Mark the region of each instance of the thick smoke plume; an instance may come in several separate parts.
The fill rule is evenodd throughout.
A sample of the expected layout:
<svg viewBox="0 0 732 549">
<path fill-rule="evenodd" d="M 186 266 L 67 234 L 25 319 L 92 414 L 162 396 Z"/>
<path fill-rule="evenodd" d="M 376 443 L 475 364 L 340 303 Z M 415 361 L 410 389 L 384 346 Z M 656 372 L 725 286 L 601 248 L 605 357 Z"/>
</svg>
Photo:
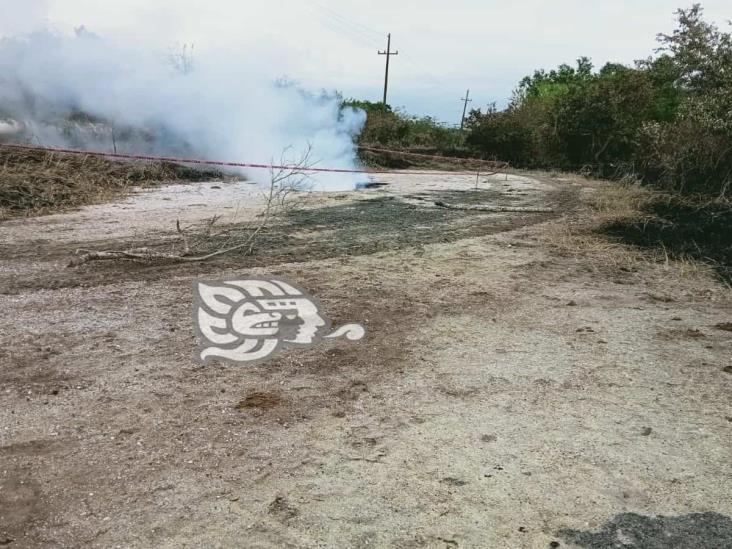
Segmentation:
<svg viewBox="0 0 732 549">
<path fill-rule="evenodd" d="M 311 147 L 310 160 L 320 167 L 353 169 L 356 165 L 354 139 L 365 122 L 365 113 L 351 109 L 341 109 L 339 98 L 334 94 L 311 94 L 290 83 L 273 77 L 277 72 L 225 52 L 193 55 L 190 49 L 179 49 L 176 53 L 152 51 L 130 45 L 114 44 L 80 27 L 72 37 L 48 30 L 0 39 L 0 140 L 21 139 L 44 145 L 83 147 L 109 152 L 193 155 L 212 159 L 262 163 L 297 160 L 304 151 Z M 315 188 L 352 189 L 362 176 L 346 174 L 314 174 Z M 260 170 L 249 170 L 245 174 L 256 181 L 267 181 L 268 172 Z"/>
</svg>

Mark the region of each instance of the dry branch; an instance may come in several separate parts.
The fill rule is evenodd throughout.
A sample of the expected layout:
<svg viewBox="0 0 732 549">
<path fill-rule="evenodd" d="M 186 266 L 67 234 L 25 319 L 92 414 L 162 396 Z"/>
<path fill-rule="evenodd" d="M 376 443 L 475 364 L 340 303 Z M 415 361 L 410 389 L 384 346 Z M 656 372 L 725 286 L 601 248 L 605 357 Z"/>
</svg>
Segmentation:
<svg viewBox="0 0 732 549">
<path fill-rule="evenodd" d="M 433 203 L 439 207 L 456 210 L 478 211 L 495 212 L 509 212 L 532 213 L 552 213 L 554 210 L 550 208 L 530 207 L 512 206 L 471 205 L 463 205 L 449 204 L 441 201 L 437 201 Z"/>
<path fill-rule="evenodd" d="M 208 220 L 203 231 L 192 239 L 185 228 L 181 226 L 180 221 L 176 220 L 176 229 L 182 248 L 182 252 L 172 253 L 155 252 L 147 248 L 141 248 L 126 250 L 107 250 L 103 251 L 85 250 L 77 250 L 76 255 L 70 262 L 68 267 L 76 267 L 91 261 L 116 260 L 129 260 L 147 262 L 158 261 L 181 262 L 202 262 L 226 254 L 243 250 L 246 256 L 253 252 L 258 235 L 268 224 L 273 216 L 283 213 L 293 207 L 292 195 L 298 191 L 303 190 L 308 179 L 307 170 L 311 165 L 310 159 L 311 149 L 309 147 L 296 163 L 287 163 L 283 155 L 280 164 L 291 167 L 270 171 L 270 183 L 264 194 L 264 209 L 258 216 L 258 222 L 249 227 L 237 227 L 237 232 L 248 231 L 246 237 L 242 240 L 236 237 L 231 237 L 215 251 L 202 251 L 199 245 L 212 237 L 212 228 L 221 216 L 216 216 Z"/>
</svg>

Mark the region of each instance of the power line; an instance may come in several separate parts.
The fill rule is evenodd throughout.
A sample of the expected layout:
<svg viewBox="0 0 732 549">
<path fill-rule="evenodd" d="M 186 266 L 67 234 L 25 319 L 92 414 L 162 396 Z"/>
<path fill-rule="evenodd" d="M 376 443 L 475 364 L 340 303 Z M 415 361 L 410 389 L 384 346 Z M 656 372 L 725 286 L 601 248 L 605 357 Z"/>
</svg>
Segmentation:
<svg viewBox="0 0 732 549">
<path fill-rule="evenodd" d="M 376 31 L 366 26 L 349 19 L 335 11 L 312 0 L 308 0 L 308 4 L 313 8 L 318 10 L 318 14 L 321 18 L 326 19 L 333 25 L 341 28 L 338 31 L 331 26 L 329 28 L 343 34 L 343 30 L 350 35 L 349 38 L 360 38 L 362 43 L 367 42 L 372 46 L 377 45 L 382 40 L 385 33 Z"/>
<path fill-rule="evenodd" d="M 362 46 L 366 45 L 378 48 L 385 33 L 358 22 L 327 6 L 315 0 L 306 0 L 312 11 L 320 20 L 321 25 Z M 413 57 L 406 52 L 401 52 L 406 62 L 410 65 L 416 74 L 424 76 L 432 86 L 442 86 L 445 82 L 444 78 L 438 77 L 433 73 L 426 69 Z M 388 73 L 385 78 L 385 88 L 388 88 Z M 387 55 L 387 66 L 389 60 Z"/>
<path fill-rule="evenodd" d="M 407 53 L 403 50 L 401 53 L 406 61 L 415 69 L 420 73 L 427 77 L 431 80 L 433 85 L 440 86 L 444 83 L 444 80 L 436 76 L 417 63 L 417 61 Z"/>
<path fill-rule="evenodd" d="M 306 0 L 312 5 L 324 11 L 328 12 L 331 16 L 352 27 L 355 29 L 359 29 L 360 32 L 373 35 L 374 38 L 383 38 L 384 33 L 351 19 L 327 6 L 321 4 L 313 0 Z"/>
<path fill-rule="evenodd" d="M 379 47 L 380 43 L 372 39 L 360 34 L 356 34 L 352 31 L 341 26 L 336 21 L 322 20 L 319 22 L 325 27 L 342 36 L 344 36 L 350 40 L 362 46 L 370 48 Z"/>
</svg>

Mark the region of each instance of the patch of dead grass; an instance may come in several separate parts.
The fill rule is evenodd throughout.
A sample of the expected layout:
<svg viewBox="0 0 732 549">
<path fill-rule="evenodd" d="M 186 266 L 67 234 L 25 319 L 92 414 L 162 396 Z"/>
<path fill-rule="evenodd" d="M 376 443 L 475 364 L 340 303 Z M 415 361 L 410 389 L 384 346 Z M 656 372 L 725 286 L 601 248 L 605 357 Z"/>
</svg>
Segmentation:
<svg viewBox="0 0 732 549">
<path fill-rule="evenodd" d="M 642 268 L 646 270 L 650 269 L 664 276 L 672 275 L 687 279 L 709 278 L 714 276 L 714 267 L 687 255 L 669 252 L 662 244 L 655 248 L 638 248 L 603 234 L 601 228 L 611 223 L 632 221 L 641 225 L 658 219 L 649 210 L 651 205 L 667 198 L 657 192 L 632 184 L 601 184 L 585 200 L 585 207 L 578 217 L 566 217 L 548 225 L 543 235 L 543 240 L 562 256 L 580 261 L 594 270 L 635 272 Z M 681 200 L 675 196 L 670 200 Z"/>
<path fill-rule="evenodd" d="M 587 204 L 600 220 L 604 222 L 623 219 L 645 217 L 649 216 L 644 209 L 658 196 L 651 190 L 636 185 L 626 184 L 610 184 L 601 185 L 586 199 Z"/>
<path fill-rule="evenodd" d="M 220 173 L 213 171 L 201 171 L 166 162 L 126 162 L 113 161 L 94 156 L 75 155 L 50 152 L 0 148 L 0 220 L 21 215 L 37 215 L 107 200 L 119 196 L 133 186 L 146 186 L 165 181 L 194 180 L 198 181 L 221 177 Z"/>
</svg>

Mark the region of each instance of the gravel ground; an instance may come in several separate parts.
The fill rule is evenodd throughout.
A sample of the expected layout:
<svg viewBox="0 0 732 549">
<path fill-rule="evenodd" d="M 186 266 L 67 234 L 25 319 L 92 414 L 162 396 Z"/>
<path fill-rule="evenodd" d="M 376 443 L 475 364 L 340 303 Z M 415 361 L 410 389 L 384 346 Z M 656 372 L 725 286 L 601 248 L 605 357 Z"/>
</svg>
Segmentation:
<svg viewBox="0 0 732 549">
<path fill-rule="evenodd" d="M 75 247 L 98 249 L 164 240 L 178 218 L 190 223 L 224 212 L 228 221 L 251 218 L 258 210 L 255 186 L 207 183 L 147 190 L 117 203 L 0 224 L 0 528 L 0 545 L 11 547 L 257 547 L 732 548 L 732 404 L 732 341 L 723 324 L 732 321 L 731 291 L 706 273 L 675 263 L 639 262 L 629 268 L 610 251 L 602 261 L 579 247 L 570 255 L 553 244 L 554 235 L 584 211 L 583 198 L 600 184 L 581 180 L 523 176 L 484 178 L 476 191 L 474 177 L 380 176 L 383 186 L 359 192 L 309 195 L 304 206 L 268 232 L 256 254 L 197 265 L 88 264 L 75 269 L 64 267 Z M 320 299 L 335 325 L 358 321 L 368 329 L 363 342 L 334 341 L 305 351 L 287 351 L 257 366 L 196 363 L 191 310 L 193 280 L 256 275 L 287 277 Z M 453 202 L 553 207 L 552 214 L 455 212 L 436 208 L 432 202 L 449 198 Z"/>
</svg>

